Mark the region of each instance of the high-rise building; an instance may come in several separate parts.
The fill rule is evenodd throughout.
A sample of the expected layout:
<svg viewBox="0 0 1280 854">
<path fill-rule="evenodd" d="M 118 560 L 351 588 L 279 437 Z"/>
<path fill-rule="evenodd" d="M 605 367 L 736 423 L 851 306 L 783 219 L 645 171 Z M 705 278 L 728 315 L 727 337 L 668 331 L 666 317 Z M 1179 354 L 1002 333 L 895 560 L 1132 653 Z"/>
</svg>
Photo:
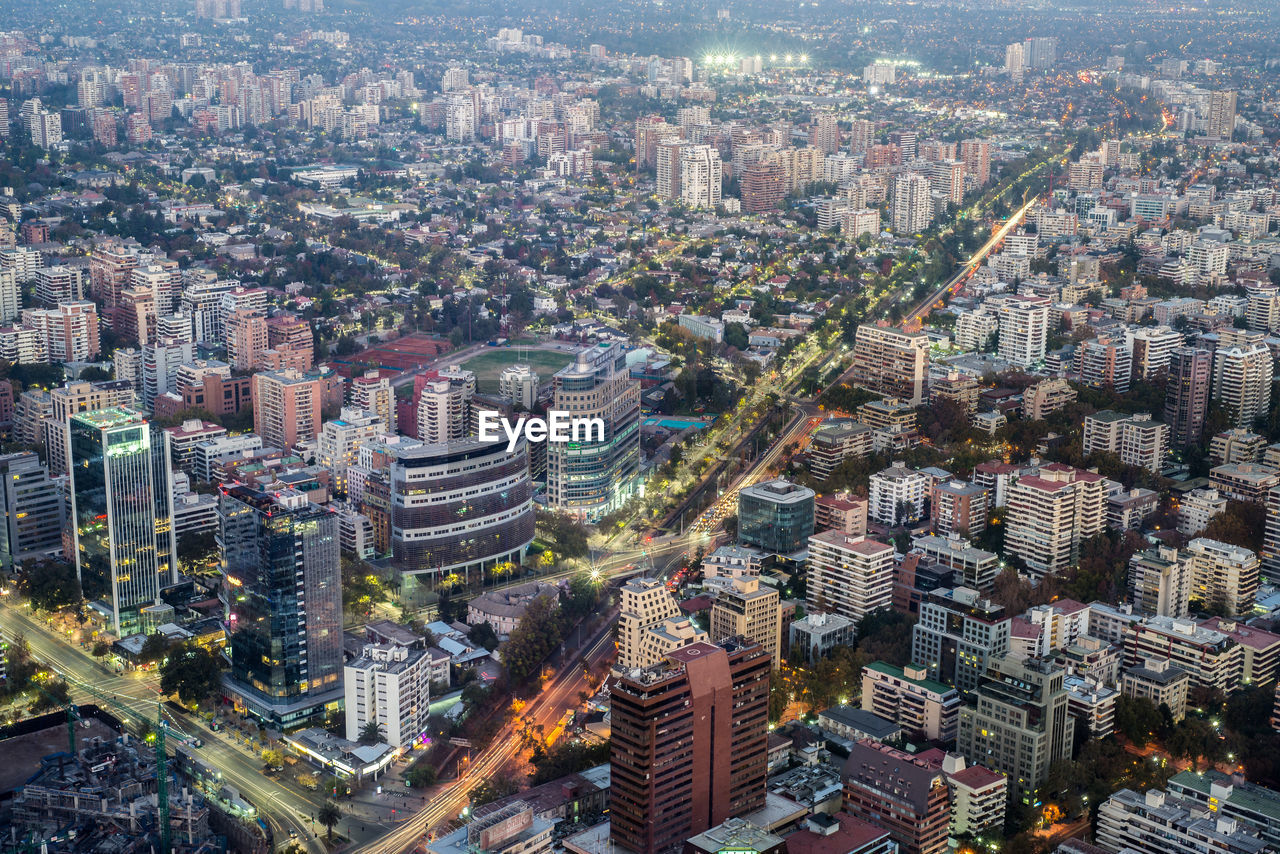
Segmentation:
<svg viewBox="0 0 1280 854">
<path fill-rule="evenodd" d="M 1197 610 L 1207 609 L 1214 613 L 1222 613 L 1229 617 L 1249 615 L 1252 611 L 1259 583 L 1259 557 L 1250 549 L 1205 538 L 1196 538 L 1189 543 L 1186 550 L 1190 557 L 1191 567 L 1190 597 L 1202 604 Z"/>
<path fill-rule="evenodd" d="M 965 188 L 965 164 L 961 161 L 953 159 L 932 161 L 928 166 L 928 179 L 931 192 L 940 193 L 943 201 L 950 205 L 960 205 L 963 200 Z"/>
<path fill-rule="evenodd" d="M 0 455 L 0 509 L 5 519 L 0 525 L 0 569 L 11 573 L 16 566 L 29 559 L 40 560 L 61 554 L 63 550 L 62 534 L 66 527 L 67 509 L 63 494 L 34 453 L 29 451 Z"/>
<path fill-rule="evenodd" d="M 1033 37 L 1025 39 L 1023 44 L 1025 65 L 1029 68 L 1038 69 L 1049 69 L 1055 64 L 1057 56 L 1057 39 L 1053 37 Z"/>
<path fill-rule="evenodd" d="M 86 299 L 61 303 L 54 308 L 45 310 L 27 309 L 22 312 L 23 325 L 37 330 L 44 342 L 44 350 L 50 362 L 82 362 L 91 360 L 100 354 L 99 321 L 96 304 Z"/>
<path fill-rule="evenodd" d="M 462 576 L 508 561 L 519 564 L 534 536 L 534 518 L 527 443 L 522 440 L 509 452 L 505 441 L 485 442 L 471 438 L 442 444 L 420 444 L 398 450 L 389 468 L 391 525 L 391 551 L 397 567 L 405 574 L 440 579 L 455 573 Z"/>
<path fill-rule="evenodd" d="M 827 154 L 835 154 L 840 150 L 841 140 L 838 117 L 835 113 L 823 111 L 817 114 L 815 121 L 810 133 L 810 145 Z"/>
<path fill-rule="evenodd" d="M 1261 838 L 1253 825 L 1219 815 L 1217 810 L 1198 799 L 1176 795 L 1156 789 L 1141 793 L 1125 788 L 1114 793 L 1099 807 L 1096 840 L 1106 850 L 1137 854 L 1198 854 L 1207 850 L 1219 854 L 1260 854 L 1275 848 Z"/>
<path fill-rule="evenodd" d="M 1039 467 L 1037 474 L 1022 477 L 1008 488 L 1005 549 L 1025 560 L 1030 571 L 1037 576 L 1056 573 L 1071 565 L 1078 556 L 1080 541 L 1101 531 L 1105 525 L 1107 491 L 1104 478 L 1099 474 L 1059 464 L 1052 464 Z"/>
<path fill-rule="evenodd" d="M 552 411 L 570 412 L 575 418 L 598 418 L 604 422 L 604 437 L 575 443 L 549 443 L 547 449 L 547 494 L 550 507 L 594 520 L 618 508 L 636 492 L 640 463 L 639 413 L 640 409 L 639 382 L 630 378 L 626 364 L 626 352 L 620 344 L 585 349 L 579 352 L 574 362 L 554 375 Z"/>
<path fill-rule="evenodd" d="M 875 125 L 874 121 L 863 119 L 856 119 L 851 122 L 850 143 L 850 154 L 865 154 L 874 142 L 875 138 Z"/>
<path fill-rule="evenodd" d="M 391 385 L 389 378 L 380 375 L 378 371 L 368 371 L 362 377 L 352 378 L 350 386 L 350 400 L 353 408 L 372 413 L 379 418 L 389 431 L 395 428 L 395 390 Z"/>
<path fill-rule="evenodd" d="M 971 139 L 960 142 L 958 155 L 964 164 L 966 179 L 971 180 L 975 187 L 985 186 L 990 181 L 990 163 L 991 143 L 984 140 Z"/>
<path fill-rule="evenodd" d="M 1180 449 L 1199 443 L 1202 438 L 1204 421 L 1207 410 L 1211 383 L 1213 356 L 1212 351 L 1190 347 L 1179 347 L 1171 352 L 1166 390 L 1164 421 L 1170 426 L 1170 440 L 1172 447 Z"/>
<path fill-rule="evenodd" d="M 157 397 L 177 390 L 177 380 L 181 365 L 194 359 L 195 348 L 192 343 L 172 338 L 160 338 L 142 348 L 142 386 L 140 396 L 144 406 L 149 409 L 153 409 Z"/>
<path fill-rule="evenodd" d="M 912 407 L 918 406 L 923 402 L 928 372 L 929 352 L 928 336 L 923 332 L 909 332 L 901 329 L 862 324 L 857 328 L 853 355 L 852 382 L 856 385 L 884 395 L 897 398 Z"/>
<path fill-rule="evenodd" d="M 785 166 L 778 157 L 774 156 L 760 159 L 747 164 L 743 168 L 740 179 L 741 210 L 751 213 L 761 213 L 777 209 L 786 196 L 788 185 L 788 178 Z"/>
<path fill-rule="evenodd" d="M 79 413 L 71 417 L 69 439 L 71 517 L 64 541 L 64 551 L 75 555 L 77 570 L 86 599 L 101 599 L 111 610 L 111 631 L 120 638 L 142 630 L 140 609 L 160 603 L 160 589 L 176 581 L 176 566 L 171 519 L 172 495 L 163 443 L 154 438 L 150 426 L 140 415 L 123 407 Z"/>
<path fill-rule="evenodd" d="M 268 348 L 267 319 L 262 311 L 257 309 L 242 309 L 231 313 L 225 320 L 225 337 L 228 360 L 236 371 L 245 372 L 256 370 L 262 367 L 262 355 Z"/>
<path fill-rule="evenodd" d="M 1007 654 L 1010 648 L 1010 618 L 1005 616 L 1003 607 L 981 597 L 978 591 L 962 587 L 930 591 L 920 603 L 918 621 L 913 628 L 912 645 L 912 661 L 928 668 L 930 678 L 953 686 L 965 694 L 974 691 L 982 681 L 990 661 Z"/>
<path fill-rule="evenodd" d="M 1206 120 L 1206 134 L 1211 137 L 1230 140 L 1234 132 L 1237 109 L 1237 93 L 1233 91 L 1218 91 L 1210 94 L 1208 113 Z"/>
<path fill-rule="evenodd" d="M 1044 297 L 1013 295 L 996 300 L 999 325 L 999 356 L 1017 367 L 1030 367 L 1043 360 L 1048 328 L 1049 300 Z"/>
<path fill-rule="evenodd" d="M 1263 546 L 1260 556 L 1263 569 L 1271 578 L 1280 577 L 1280 486 L 1268 490 L 1266 500 L 1267 512 L 1264 535 Z"/>
<path fill-rule="evenodd" d="M 678 854 L 688 838 L 728 820 L 755 811 L 765 805 L 767 769 L 767 721 L 771 660 L 761 647 L 734 638 L 716 643 L 695 643 L 670 652 L 665 662 L 617 677 L 611 684 L 611 835 L 616 846 L 640 854 Z"/>
<path fill-rule="evenodd" d="M 1024 46 L 1020 42 L 1007 45 L 1005 54 L 1004 71 L 1015 80 L 1021 80 L 1026 67 L 1026 62 Z"/>
<path fill-rule="evenodd" d="M 222 488 L 219 503 L 219 544 L 223 553 L 224 601 L 228 616 L 231 669 L 223 690 L 267 726 L 292 729 L 337 710 L 342 702 L 343 635 L 340 548 L 337 515 L 329 509 L 310 503 L 304 494 L 292 489 L 257 489 L 239 483 Z"/>
<path fill-rule="evenodd" d="M 539 388 L 539 379 L 537 374 L 529 365 L 517 364 L 504 368 L 499 378 L 499 396 L 524 410 L 532 410 L 536 402 Z"/>
<path fill-rule="evenodd" d="M 656 192 L 659 197 L 670 200 L 681 198 L 682 190 L 682 153 L 685 148 L 692 147 L 693 143 L 682 139 L 677 136 L 672 136 L 657 143 L 655 150 Z"/>
<path fill-rule="evenodd" d="M 958 480 L 948 480 L 935 483 L 930 493 L 930 517 L 933 530 L 943 537 L 954 534 L 966 537 L 976 537 L 986 529 L 989 497 L 986 489 L 976 484 Z"/>
<path fill-rule="evenodd" d="M 363 443 L 387 432 L 388 428 L 381 418 L 373 413 L 353 408 L 344 407 L 337 418 L 325 422 L 318 435 L 317 442 L 317 462 L 333 472 L 333 490 L 340 495 L 347 495 L 347 470 L 356 460 L 359 449 Z"/>
<path fill-rule="evenodd" d="M 253 376 L 252 392 L 254 421 L 254 430 L 263 440 L 266 446 L 291 450 L 300 443 L 315 439 L 320 427 L 322 400 L 321 378 L 293 370 L 260 372 Z"/>
<path fill-rule="evenodd" d="M 900 854 L 944 854 L 948 849 L 948 832 L 951 816 L 950 794 L 943 772 L 923 760 L 884 744 L 866 739 L 853 742 L 842 772 L 844 784 L 844 810 L 855 817 L 884 828 L 897 844 Z"/>
<path fill-rule="evenodd" d="M 869 613 L 891 605 L 894 568 L 894 551 L 892 546 L 864 536 L 848 536 L 837 530 L 828 530 L 809 537 L 808 582 L 806 592 L 806 608 L 809 612 L 833 613 L 857 622 Z"/>
<path fill-rule="evenodd" d="M 121 407 L 132 407 L 135 402 L 135 392 L 127 380 L 111 380 L 93 383 L 79 381 L 67 383 L 49 392 L 53 415 L 45 424 L 45 443 L 50 474 L 56 476 L 69 472 L 69 424 L 72 416 L 79 413 Z"/>
<path fill-rule="evenodd" d="M 1125 414 L 1106 409 L 1085 417 L 1083 429 L 1083 454 L 1087 457 L 1096 452 L 1116 454 L 1124 464 L 1145 468 L 1155 473 L 1161 470 L 1168 447 L 1169 425 L 1152 420 L 1149 413 Z"/>
<path fill-rule="evenodd" d="M 898 724 L 907 733 L 922 733 L 925 739 L 947 742 L 956 738 L 959 710 L 962 702 L 956 689 L 929 678 L 927 668 L 916 664 L 899 667 L 880 661 L 863 666 L 861 681 L 862 689 L 861 708 L 879 715 Z"/>
<path fill-rule="evenodd" d="M 762 588 L 758 577 L 732 579 L 729 585 L 721 589 L 714 601 L 711 610 L 709 636 L 716 640 L 732 637 L 741 637 L 762 647 L 775 662 L 780 660 L 782 617 L 779 590 L 767 585 Z"/>
<path fill-rule="evenodd" d="M 738 496 L 738 540 L 740 544 L 754 546 L 773 554 L 790 555 L 803 551 L 807 540 L 814 530 L 814 492 L 807 488 L 780 479 L 742 488 Z"/>
<path fill-rule="evenodd" d="M 1185 551 L 1165 546 L 1159 546 L 1133 554 L 1129 562 L 1128 577 L 1128 589 L 1135 613 L 1156 616 L 1183 617 L 1187 616 L 1192 580 L 1191 556 Z"/>
<path fill-rule="evenodd" d="M 714 147 L 709 145 L 690 145 L 680 149 L 680 171 L 679 197 L 683 204 L 690 207 L 713 208 L 720 204 L 723 172 L 719 151 Z"/>
<path fill-rule="evenodd" d="M 907 173 L 898 176 L 893 180 L 892 193 L 891 223 L 895 231 L 904 234 L 914 234 L 926 230 L 932 218 L 932 209 L 930 199 L 930 183 L 928 178 L 918 174 Z"/>
<path fill-rule="evenodd" d="M 421 742 L 425 735 L 429 706 L 429 691 L 431 679 L 431 656 L 426 650 L 394 644 L 366 644 L 360 656 L 344 666 L 343 679 L 346 738 L 354 743 L 362 738 L 364 728 L 372 723 L 378 725 L 382 741 L 394 748 L 409 748 Z"/>
<path fill-rule="evenodd" d="M 418 438 L 429 444 L 441 444 L 462 439 L 471 434 L 472 412 L 472 402 L 476 388 L 476 379 L 474 373 L 456 366 L 449 366 L 427 381 L 418 400 Z"/>
<path fill-rule="evenodd" d="M 623 670 L 649 667 L 660 662 L 670 650 L 664 650 L 660 657 L 653 653 L 647 641 L 647 634 L 651 629 L 677 617 L 680 613 L 677 602 L 663 582 L 655 578 L 630 578 L 619 590 L 618 645 L 617 667 Z"/>
<path fill-rule="evenodd" d="M 1184 335 L 1166 326 L 1132 328 L 1125 334 L 1132 353 L 1133 365 L 1131 377 L 1134 381 L 1151 379 L 1160 372 L 1168 369 L 1173 351 L 1184 346 Z"/>
<path fill-rule="evenodd" d="M 1129 390 L 1132 370 L 1132 353 L 1127 343 L 1104 336 L 1080 343 L 1077 357 L 1080 361 L 1081 380 L 1085 384 L 1095 388 L 1110 389 L 1121 395 Z"/>
<path fill-rule="evenodd" d="M 868 513 L 869 517 L 889 527 L 894 527 L 919 520 L 923 514 L 925 503 L 929 496 L 931 479 L 929 475 L 908 467 L 900 461 L 896 461 L 889 467 L 870 476 L 868 491 Z"/>
<path fill-rule="evenodd" d="M 1246 332 L 1242 330 L 1225 330 L 1220 333 L 1219 347 L 1213 353 L 1212 395 L 1226 410 L 1234 426 L 1249 427 L 1255 419 L 1266 414 L 1269 408 L 1274 367 L 1274 358 L 1266 344 L 1262 333 Z"/>
<path fill-rule="evenodd" d="M 1075 721 L 1068 711 L 1068 693 L 1064 686 L 1065 670 L 1046 659 L 1018 659 L 1008 656 L 991 660 L 985 679 L 976 692 L 977 705 L 961 709 L 956 750 L 968 760 L 1007 775 L 1011 791 L 1026 803 L 1034 803 L 1037 791 L 1047 778 L 1050 766 L 1058 760 L 1071 759 Z"/>
</svg>

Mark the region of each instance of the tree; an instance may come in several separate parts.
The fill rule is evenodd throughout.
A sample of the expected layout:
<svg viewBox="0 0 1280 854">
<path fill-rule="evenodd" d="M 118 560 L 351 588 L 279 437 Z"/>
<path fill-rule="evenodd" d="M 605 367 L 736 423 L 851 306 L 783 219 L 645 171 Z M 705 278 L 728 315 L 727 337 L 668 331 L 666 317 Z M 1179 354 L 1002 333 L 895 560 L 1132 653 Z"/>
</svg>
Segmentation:
<svg viewBox="0 0 1280 854">
<path fill-rule="evenodd" d="M 317 814 L 317 819 L 327 830 L 327 838 L 332 841 L 333 828 L 341 818 L 340 810 L 337 804 L 332 801 L 326 801 Z"/>
<path fill-rule="evenodd" d="M 424 761 L 418 761 L 405 773 L 404 778 L 407 784 L 413 788 L 427 788 L 435 784 L 437 777 L 436 770 Z"/>
<path fill-rule="evenodd" d="M 273 769 L 281 766 L 284 758 L 281 751 L 270 748 L 262 750 L 261 757 L 265 765 Z"/>
<path fill-rule="evenodd" d="M 93 645 L 91 653 L 95 658 L 102 658 L 109 654 L 110 650 L 110 646 L 104 641 L 99 640 Z"/>
<path fill-rule="evenodd" d="M 504 774 L 500 774 L 487 779 L 470 790 L 469 795 L 470 803 L 473 810 L 478 807 L 515 793 L 519 788 L 518 784 L 511 776 Z"/>
<path fill-rule="evenodd" d="M 1116 729 L 1137 747 L 1144 747 L 1162 726 L 1164 719 L 1156 705 L 1146 698 L 1135 698 L 1121 693 L 1117 698 L 1115 716 Z"/>
<path fill-rule="evenodd" d="M 48 561 L 43 563 L 32 565 L 24 565 L 19 585 L 21 591 L 30 600 L 32 607 L 41 610 L 55 611 L 81 602 L 83 596 L 74 564 L 62 561 Z"/>
<path fill-rule="evenodd" d="M 139 662 L 145 664 L 154 663 L 164 658 L 169 649 L 170 643 L 164 635 L 158 632 L 149 635 L 145 640 L 139 653 Z"/>
<path fill-rule="evenodd" d="M 1211 518 L 1207 526 L 1198 536 L 1242 547 L 1257 552 L 1262 550 L 1264 532 L 1266 525 L 1266 508 L 1264 504 L 1231 500 L 1224 510 Z"/>
<path fill-rule="evenodd" d="M 540 744 L 536 746 L 530 760 L 535 769 L 530 776 L 530 785 L 537 785 L 608 762 L 610 755 L 610 745 L 608 741 L 590 744 L 579 741 L 567 741 L 563 740 L 547 750 Z"/>
<path fill-rule="evenodd" d="M 360 743 L 370 745 L 378 743 L 382 738 L 382 732 L 381 725 L 376 721 L 370 720 L 360 729 L 359 739 Z"/>
<path fill-rule="evenodd" d="M 167 659 L 161 669 L 161 690 L 167 694 L 176 693 L 184 704 L 197 704 L 205 701 L 216 695 L 221 686 L 221 663 L 217 656 L 204 647 L 191 643 L 186 643 L 169 652 Z M 153 635 L 147 639 L 147 644 L 155 637 L 164 638 L 160 635 Z M 147 652 L 145 643 L 142 651 Z"/>
<path fill-rule="evenodd" d="M 499 644 L 499 640 L 495 631 L 488 621 L 483 621 L 473 627 L 469 633 L 470 640 L 479 647 L 484 649 L 493 650 L 497 648 Z"/>
<path fill-rule="evenodd" d="M 53 679 L 41 685 L 36 697 L 31 706 L 32 712 L 39 713 L 64 706 L 70 703 L 69 692 L 69 687 L 66 682 L 60 679 Z"/>
<path fill-rule="evenodd" d="M 526 685 L 538 675 L 542 664 L 561 642 L 562 634 L 560 607 L 555 598 L 550 596 L 539 596 L 530 602 L 525 613 L 505 644 L 501 646 L 502 660 L 512 683 L 519 686 Z"/>
</svg>

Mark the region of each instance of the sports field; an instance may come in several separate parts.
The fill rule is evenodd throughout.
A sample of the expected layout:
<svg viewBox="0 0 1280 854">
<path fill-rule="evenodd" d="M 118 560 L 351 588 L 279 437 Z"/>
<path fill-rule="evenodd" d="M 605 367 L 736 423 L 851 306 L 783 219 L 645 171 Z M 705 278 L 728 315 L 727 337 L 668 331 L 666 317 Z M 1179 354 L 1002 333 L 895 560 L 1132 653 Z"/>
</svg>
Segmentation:
<svg viewBox="0 0 1280 854">
<path fill-rule="evenodd" d="M 476 373 L 478 392 L 496 395 L 499 384 L 499 377 L 503 369 L 513 364 L 528 364 L 538 374 L 540 383 L 549 381 L 551 376 L 573 360 L 573 354 L 565 351 L 527 349 L 516 346 L 487 349 L 464 362 L 462 366 Z"/>
</svg>

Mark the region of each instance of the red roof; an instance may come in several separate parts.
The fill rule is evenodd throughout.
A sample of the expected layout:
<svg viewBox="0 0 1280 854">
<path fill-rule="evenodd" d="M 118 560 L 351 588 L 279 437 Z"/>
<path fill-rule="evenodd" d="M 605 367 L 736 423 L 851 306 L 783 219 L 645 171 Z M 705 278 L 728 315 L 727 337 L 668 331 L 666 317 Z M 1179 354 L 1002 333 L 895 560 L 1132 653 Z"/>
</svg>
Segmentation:
<svg viewBox="0 0 1280 854">
<path fill-rule="evenodd" d="M 846 812 L 839 812 L 834 817 L 839 821 L 840 827 L 834 833 L 824 836 L 807 829 L 797 831 L 786 838 L 787 854 L 847 854 L 852 851 L 857 851 L 888 835 L 888 831 L 853 816 Z"/>
<path fill-rule="evenodd" d="M 971 789 L 982 789 L 1005 780 L 1004 776 L 981 765 L 973 764 L 950 776 L 950 779 Z"/>
</svg>

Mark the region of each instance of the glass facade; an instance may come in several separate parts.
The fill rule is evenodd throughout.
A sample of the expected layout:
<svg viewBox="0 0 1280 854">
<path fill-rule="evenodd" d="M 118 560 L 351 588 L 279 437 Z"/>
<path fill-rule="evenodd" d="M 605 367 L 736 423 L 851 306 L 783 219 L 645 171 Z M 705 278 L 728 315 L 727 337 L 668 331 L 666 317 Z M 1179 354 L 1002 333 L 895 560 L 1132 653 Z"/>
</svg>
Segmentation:
<svg viewBox="0 0 1280 854">
<path fill-rule="evenodd" d="M 738 539 L 741 544 L 754 546 L 777 555 L 791 555 L 807 548 L 809 537 L 814 533 L 814 494 L 812 490 L 783 481 L 776 481 L 741 489 L 739 494 L 738 517 Z"/>
<path fill-rule="evenodd" d="M 7 571 L 28 558 L 38 559 L 56 554 L 63 550 L 63 533 L 66 526 L 66 506 L 61 492 L 35 454 L 29 451 L 0 456 L 0 508 L 5 518 L 0 527 L 0 567 Z"/>
<path fill-rule="evenodd" d="M 174 549 L 169 504 L 168 472 L 162 446 L 145 420 L 130 410 L 117 408 L 77 414 L 69 422 L 72 493 L 73 541 L 78 573 L 86 598 L 104 600 L 112 606 L 114 632 L 123 638 L 140 630 L 139 608 L 160 602 L 160 589 L 174 581 Z"/>
<path fill-rule="evenodd" d="M 300 492 L 264 492 L 238 484 L 224 490 L 220 498 L 220 540 L 224 550 L 224 595 L 227 608 L 232 681 L 259 702 L 249 702 L 250 712 L 281 726 L 300 724 L 316 714 L 341 691 L 342 657 L 342 598 L 337 515 L 307 501 Z"/>
</svg>

